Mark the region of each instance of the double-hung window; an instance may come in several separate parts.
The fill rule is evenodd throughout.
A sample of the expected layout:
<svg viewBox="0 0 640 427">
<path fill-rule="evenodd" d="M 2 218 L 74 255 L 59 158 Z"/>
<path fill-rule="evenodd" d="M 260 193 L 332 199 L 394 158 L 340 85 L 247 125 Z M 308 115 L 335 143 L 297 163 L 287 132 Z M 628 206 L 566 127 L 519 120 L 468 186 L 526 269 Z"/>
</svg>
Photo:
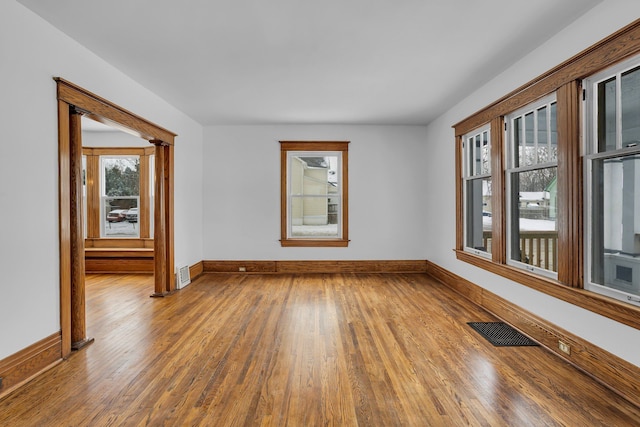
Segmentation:
<svg viewBox="0 0 640 427">
<path fill-rule="evenodd" d="M 586 190 L 588 203 L 587 250 L 586 287 L 592 291 L 640 305 L 640 56 L 585 79 L 587 122 Z"/>
<path fill-rule="evenodd" d="M 137 245 L 133 241 L 138 240 L 141 247 L 149 247 L 150 242 L 145 242 L 153 237 L 154 176 L 155 146 L 142 148 L 126 147 L 83 147 L 82 165 L 84 221 L 85 245 L 93 248 L 96 240 L 102 240 L 98 246 L 124 244 L 122 238 L 130 239 L 127 245 Z"/>
<path fill-rule="evenodd" d="M 507 241 L 508 263 L 517 267 L 553 277 L 557 277 L 557 231 L 558 169 L 557 164 L 558 150 L 555 94 L 510 114 L 506 117 L 507 165 Z"/>
<path fill-rule="evenodd" d="M 464 175 L 464 187 L 465 249 L 478 255 L 490 257 L 491 251 L 492 223 L 492 208 L 491 199 L 492 191 L 490 131 L 489 126 L 485 126 L 469 133 L 463 137 Z"/>
<path fill-rule="evenodd" d="M 348 142 L 334 141 L 321 142 L 295 141 L 281 141 L 281 246 L 343 247 L 348 245 L 348 210 L 347 197 L 348 193 L 347 182 Z"/>
</svg>

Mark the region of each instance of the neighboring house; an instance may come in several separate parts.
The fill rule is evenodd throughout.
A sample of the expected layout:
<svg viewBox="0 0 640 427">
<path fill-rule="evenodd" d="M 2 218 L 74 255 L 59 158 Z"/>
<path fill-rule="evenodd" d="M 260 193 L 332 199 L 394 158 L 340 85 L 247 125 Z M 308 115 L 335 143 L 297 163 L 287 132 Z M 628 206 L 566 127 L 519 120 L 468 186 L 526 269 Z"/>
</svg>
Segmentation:
<svg viewBox="0 0 640 427">
<path fill-rule="evenodd" d="M 292 157 L 291 170 L 291 194 L 301 196 L 293 199 L 291 217 L 292 225 L 326 225 L 330 223 L 330 212 L 336 212 L 337 204 L 331 202 L 330 193 L 337 194 L 337 189 L 335 184 L 329 182 L 329 163 L 327 159 L 322 157 Z M 333 224 L 336 220 L 332 217 Z"/>
</svg>

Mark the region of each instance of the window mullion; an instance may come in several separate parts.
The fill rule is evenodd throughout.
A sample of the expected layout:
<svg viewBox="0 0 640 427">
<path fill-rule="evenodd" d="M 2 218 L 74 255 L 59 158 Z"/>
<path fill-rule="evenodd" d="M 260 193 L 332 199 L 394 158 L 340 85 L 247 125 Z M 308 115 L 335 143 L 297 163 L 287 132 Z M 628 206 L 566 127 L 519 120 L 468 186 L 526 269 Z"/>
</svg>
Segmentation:
<svg viewBox="0 0 640 427">
<path fill-rule="evenodd" d="M 534 165 L 538 166 L 538 154 L 539 156 L 538 147 L 538 120 L 539 106 L 533 110 L 533 141 L 534 153 L 532 161 Z"/>
<path fill-rule="evenodd" d="M 622 73 L 620 72 L 616 74 L 616 112 L 616 149 L 619 150 L 622 146 L 622 89 Z"/>
<path fill-rule="evenodd" d="M 493 239 L 492 250 L 492 261 L 502 264 L 506 262 L 506 220 L 505 211 L 506 207 L 505 164 L 505 132 L 503 131 L 505 122 L 503 117 L 496 117 L 491 123 L 490 139 L 491 153 L 492 199 L 492 235 Z"/>
<path fill-rule="evenodd" d="M 583 287 L 582 274 L 583 235 L 582 166 L 582 160 L 580 150 L 580 141 L 579 106 L 581 95 L 580 86 L 576 80 L 560 87 L 557 92 L 557 122 L 558 144 L 558 201 L 559 209 L 557 210 L 558 224 L 558 280 L 570 286 L 579 288 Z"/>
</svg>

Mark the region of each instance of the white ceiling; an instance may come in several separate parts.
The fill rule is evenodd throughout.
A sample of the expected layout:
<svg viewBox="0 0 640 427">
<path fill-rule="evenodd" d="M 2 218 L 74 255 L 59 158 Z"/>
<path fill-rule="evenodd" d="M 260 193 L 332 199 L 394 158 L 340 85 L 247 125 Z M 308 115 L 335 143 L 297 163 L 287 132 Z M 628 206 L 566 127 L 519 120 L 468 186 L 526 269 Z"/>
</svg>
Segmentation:
<svg viewBox="0 0 640 427">
<path fill-rule="evenodd" d="M 203 125 L 220 124 L 341 123 L 352 124 L 426 124 L 563 28 L 602 0 L 317 0 L 119 0 L 99 1 L 77 0 L 18 0 L 64 32 Z"/>
</svg>

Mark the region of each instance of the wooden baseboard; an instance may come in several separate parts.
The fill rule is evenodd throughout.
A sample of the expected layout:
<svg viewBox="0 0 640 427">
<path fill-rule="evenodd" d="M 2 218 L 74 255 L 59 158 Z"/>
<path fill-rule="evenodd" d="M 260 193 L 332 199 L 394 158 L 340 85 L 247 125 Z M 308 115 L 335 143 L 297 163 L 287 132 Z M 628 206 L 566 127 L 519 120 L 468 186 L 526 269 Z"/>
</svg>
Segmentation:
<svg viewBox="0 0 640 427">
<path fill-rule="evenodd" d="M 216 261 L 203 261 L 203 273 L 229 273 L 233 272 L 260 273 L 344 273 L 355 273 L 359 272 L 380 273 L 423 273 L 427 271 L 427 264 L 425 260 L 416 260 L 344 261 Z"/>
<path fill-rule="evenodd" d="M 190 275 L 191 280 L 194 280 L 202 274 L 204 270 L 203 261 L 200 261 L 195 264 L 189 267 Z"/>
<path fill-rule="evenodd" d="M 90 247 L 85 249 L 85 271 L 88 273 L 115 273 L 119 274 L 142 273 L 154 273 L 154 248 L 136 247 L 129 248 L 125 247 L 109 247 L 105 248 L 101 247 Z"/>
<path fill-rule="evenodd" d="M 153 274 L 154 270 L 154 259 L 145 257 L 141 258 L 128 257 L 130 258 L 86 258 L 85 263 L 85 269 L 86 273 L 115 273 L 120 274 L 143 273 L 149 273 Z"/>
<path fill-rule="evenodd" d="M 0 378 L 2 378 L 2 384 L 0 387 L 0 398 L 4 397 L 28 381 L 62 361 L 62 348 L 61 333 L 57 332 L 6 358 L 0 361 Z"/>
<path fill-rule="evenodd" d="M 465 279 L 427 260 L 427 272 L 436 279 L 504 321 L 510 324 L 542 345 L 552 352 L 558 355 L 634 404 L 640 407 L 640 368 L 541 318 Z M 558 341 L 562 341 L 570 346 L 571 353 L 569 355 L 559 350 Z"/>
</svg>

